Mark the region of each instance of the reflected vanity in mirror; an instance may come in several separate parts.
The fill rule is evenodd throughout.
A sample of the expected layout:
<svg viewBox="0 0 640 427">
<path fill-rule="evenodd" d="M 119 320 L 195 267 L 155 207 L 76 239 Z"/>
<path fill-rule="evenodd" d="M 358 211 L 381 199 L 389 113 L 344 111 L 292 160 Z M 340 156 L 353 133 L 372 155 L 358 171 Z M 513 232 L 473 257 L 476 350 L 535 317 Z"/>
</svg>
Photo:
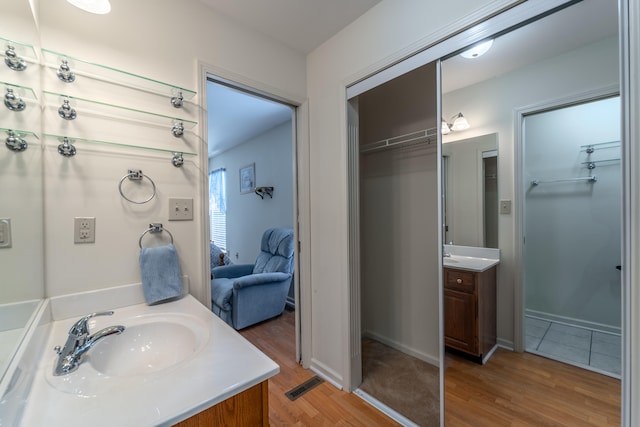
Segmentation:
<svg viewBox="0 0 640 427">
<path fill-rule="evenodd" d="M 444 235 L 445 243 L 464 246 L 498 248 L 498 192 L 497 161 L 498 135 L 494 133 L 451 142 L 444 142 L 442 146 L 443 162 L 444 216 Z"/>
<path fill-rule="evenodd" d="M 0 16 L 0 80 L 4 102 L 0 107 L 4 111 L 0 116 L 0 133 L 4 143 L 0 145 L 0 239 L 0 270 L 2 274 L 2 285 L 0 289 L 0 379 L 4 379 L 5 373 L 32 319 L 44 296 L 42 149 L 39 139 L 41 124 L 41 112 L 38 99 L 40 75 L 40 67 L 37 54 L 39 50 L 39 35 L 30 2 L 23 0 L 3 0 L 3 12 Z"/>
</svg>

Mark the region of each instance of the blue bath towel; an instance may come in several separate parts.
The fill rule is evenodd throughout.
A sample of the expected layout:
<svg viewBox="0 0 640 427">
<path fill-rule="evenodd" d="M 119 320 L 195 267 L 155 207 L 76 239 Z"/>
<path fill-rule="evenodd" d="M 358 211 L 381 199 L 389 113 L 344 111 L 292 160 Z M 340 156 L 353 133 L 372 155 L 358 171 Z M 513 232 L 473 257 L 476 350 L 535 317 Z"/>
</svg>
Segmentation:
<svg viewBox="0 0 640 427">
<path fill-rule="evenodd" d="M 181 296 L 182 292 L 182 283 L 181 272 L 177 252 L 173 244 L 152 248 L 142 248 L 140 254 L 140 265 L 144 297 L 147 303 L 150 305 L 163 302 L 167 300 L 176 298 Z"/>
</svg>

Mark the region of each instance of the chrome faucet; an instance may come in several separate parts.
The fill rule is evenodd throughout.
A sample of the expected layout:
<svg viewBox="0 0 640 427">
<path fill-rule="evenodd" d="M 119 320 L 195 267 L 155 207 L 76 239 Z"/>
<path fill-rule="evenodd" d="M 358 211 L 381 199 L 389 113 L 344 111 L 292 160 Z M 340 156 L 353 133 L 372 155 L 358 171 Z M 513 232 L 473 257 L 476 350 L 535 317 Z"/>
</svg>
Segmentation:
<svg viewBox="0 0 640 427">
<path fill-rule="evenodd" d="M 83 355 L 90 349 L 100 340 L 105 337 L 115 334 L 119 334 L 123 332 L 125 327 L 120 325 L 107 327 L 99 331 L 92 335 L 89 335 L 88 320 L 95 316 L 112 315 L 114 311 L 107 311 L 94 313 L 84 316 L 73 325 L 69 331 L 68 337 L 64 347 L 56 346 L 54 349 L 58 355 L 58 359 L 54 371 L 54 375 L 58 376 L 70 373 L 76 370 L 81 363 Z"/>
</svg>

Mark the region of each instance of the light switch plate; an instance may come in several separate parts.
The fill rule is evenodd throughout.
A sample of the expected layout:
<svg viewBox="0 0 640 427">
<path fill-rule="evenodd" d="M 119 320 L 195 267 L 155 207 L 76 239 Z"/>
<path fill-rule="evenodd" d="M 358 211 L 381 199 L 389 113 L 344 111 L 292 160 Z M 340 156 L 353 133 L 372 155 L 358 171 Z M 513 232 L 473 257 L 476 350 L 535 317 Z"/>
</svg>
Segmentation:
<svg viewBox="0 0 640 427">
<path fill-rule="evenodd" d="M 502 214 L 510 214 L 511 212 L 511 200 L 500 200 L 499 205 L 500 203 L 499 209 L 499 213 Z"/>
<path fill-rule="evenodd" d="M 0 248 L 11 248 L 12 244 L 11 233 L 11 218 L 0 218 Z"/>
<path fill-rule="evenodd" d="M 193 198 L 169 198 L 169 216 L 168 221 L 193 220 Z"/>
</svg>

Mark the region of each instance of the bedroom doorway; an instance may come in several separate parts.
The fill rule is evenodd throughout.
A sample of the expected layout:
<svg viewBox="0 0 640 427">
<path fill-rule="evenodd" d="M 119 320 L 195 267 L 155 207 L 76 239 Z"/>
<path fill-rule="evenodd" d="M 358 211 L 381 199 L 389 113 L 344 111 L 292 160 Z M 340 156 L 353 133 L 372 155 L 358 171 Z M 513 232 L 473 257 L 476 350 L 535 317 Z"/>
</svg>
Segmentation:
<svg viewBox="0 0 640 427">
<path fill-rule="evenodd" d="M 297 197 L 296 106 L 284 99 L 207 73 L 206 82 L 207 99 L 206 103 L 208 156 L 207 173 L 223 171 L 224 179 L 209 187 L 208 208 L 211 236 L 224 234 L 224 246 L 220 248 L 211 243 L 211 254 L 221 249 L 225 254 L 222 259 L 210 256 L 211 265 L 222 260 L 226 263 L 241 264 L 253 264 L 260 250 L 260 241 L 265 230 L 274 227 L 284 227 L 293 229 L 295 238 L 299 240 L 296 224 L 298 202 Z M 299 324 L 301 304 L 297 304 L 299 267 L 297 246 L 294 251 L 295 271 L 283 315 L 295 318 L 295 344 L 296 352 L 289 356 L 299 362 L 301 358 Z M 254 191 L 242 191 L 241 174 L 251 168 L 253 180 L 252 187 L 272 187 L 271 194 L 259 194 Z M 223 213 L 221 217 L 218 201 L 220 194 L 224 195 Z M 222 181 L 223 191 L 218 190 Z M 213 191 L 218 193 L 212 198 Z"/>
</svg>

